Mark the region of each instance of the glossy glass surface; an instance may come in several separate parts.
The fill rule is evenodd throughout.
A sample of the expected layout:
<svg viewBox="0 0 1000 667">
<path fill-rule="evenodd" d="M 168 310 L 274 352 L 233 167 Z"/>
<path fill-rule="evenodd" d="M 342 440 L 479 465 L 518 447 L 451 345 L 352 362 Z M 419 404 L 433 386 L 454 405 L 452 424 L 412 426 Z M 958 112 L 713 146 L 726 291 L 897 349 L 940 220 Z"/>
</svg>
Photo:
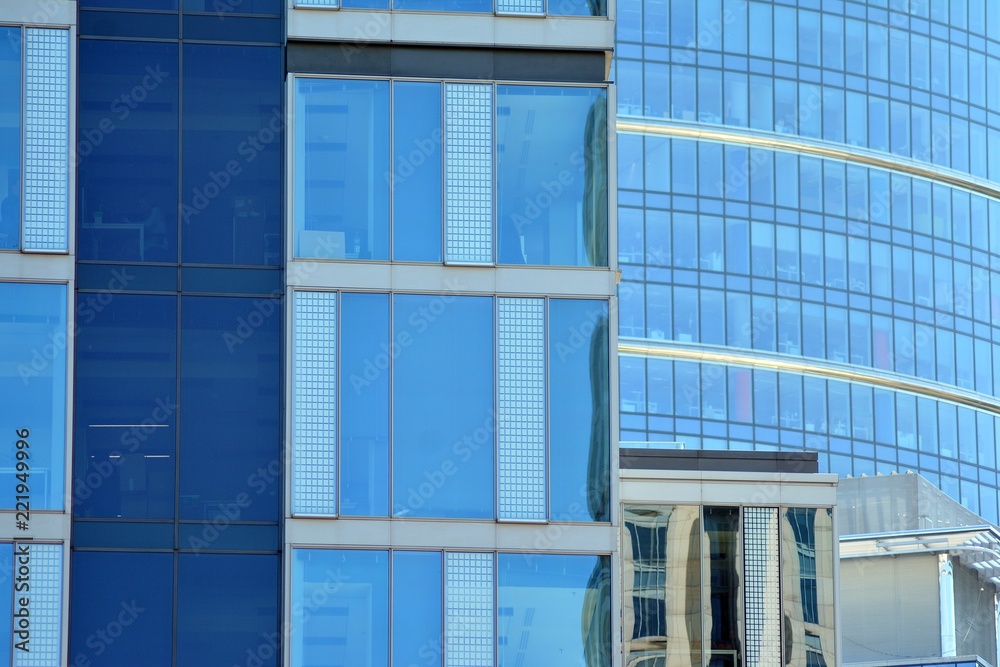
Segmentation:
<svg viewBox="0 0 1000 667">
<path fill-rule="evenodd" d="M 360 667 L 388 667 L 389 639 L 389 551 L 295 549 L 292 554 L 291 625 L 299 630 L 290 637 L 292 667 L 304 667 L 326 663 L 331 647 L 335 645 L 345 664 Z"/>
<path fill-rule="evenodd" d="M 740 516 L 740 509 L 736 507 L 705 507 L 703 511 L 704 531 L 707 540 L 704 566 L 708 579 L 703 601 L 702 612 L 707 642 L 707 657 L 710 665 L 721 667 L 740 667 L 743 659 L 743 646 L 742 620 L 743 610 L 741 586 L 742 566 L 742 546 Z"/>
<path fill-rule="evenodd" d="M 177 299 L 172 296 L 117 294 L 110 300 L 106 294 L 79 293 L 77 307 L 78 320 L 75 399 L 73 510 L 76 517 L 173 519 L 177 404 Z"/>
<path fill-rule="evenodd" d="M 14 572 L 13 543 L 0 543 L 0 572 L 4 572 L 4 576 L 0 578 L 0 604 L 4 610 L 14 609 L 14 577 L 7 575 Z M 13 619 L 10 614 L 4 614 L 0 619 L 0 637 L 6 638 L 0 642 L 0 667 L 11 667 L 11 657 L 13 653 L 12 641 Z"/>
<path fill-rule="evenodd" d="M 393 9 L 428 11 L 440 11 L 460 13 L 489 13 L 493 11 L 493 5 L 491 0 L 393 0 Z"/>
<path fill-rule="evenodd" d="M 0 415 L 0 432 L 4 433 L 8 444 L 0 453 L 0 481 L 8 490 L 0 503 L 0 508 L 14 510 L 17 502 L 26 503 L 34 510 L 61 510 L 64 506 L 67 383 L 66 376 L 66 348 L 69 332 L 67 326 L 67 285 L 0 282 L 0 375 L 0 396 L 4 397 L 4 408 Z"/>
<path fill-rule="evenodd" d="M 498 264 L 607 266 L 607 192 L 606 93 L 598 89 L 538 86 L 501 86 L 497 86 L 497 186 Z"/>
<path fill-rule="evenodd" d="M 831 509 L 789 508 L 781 512 L 781 546 L 783 606 L 785 617 L 785 647 L 786 659 L 792 661 L 799 660 L 804 664 L 835 665 L 835 630 L 833 558 L 833 531 Z"/>
<path fill-rule="evenodd" d="M 22 59 L 22 31 L 20 27 L 0 27 L 0 88 L 9 92 L 0 99 L 0 238 L 0 249 L 16 249 L 20 247 L 21 189 L 20 177 L 22 146 L 22 101 L 21 97 Z"/>
<path fill-rule="evenodd" d="M 393 515 L 399 517 L 436 517 L 493 519 L 494 513 L 494 305 L 492 297 L 393 295 L 394 339 L 403 348 L 393 366 Z"/>
<path fill-rule="evenodd" d="M 442 554 L 438 552 L 423 552 L 395 551 L 392 556 L 392 613 L 393 617 L 392 648 L 392 667 L 404 667 L 437 662 L 443 650 L 442 608 L 441 603 L 443 586 L 442 575 Z"/>
<path fill-rule="evenodd" d="M 76 551 L 72 553 L 69 665 L 89 664 L 95 667 L 126 667 L 139 663 L 153 667 L 170 667 L 172 663 L 173 601 L 173 556 L 168 553 L 140 553 Z"/>
</svg>

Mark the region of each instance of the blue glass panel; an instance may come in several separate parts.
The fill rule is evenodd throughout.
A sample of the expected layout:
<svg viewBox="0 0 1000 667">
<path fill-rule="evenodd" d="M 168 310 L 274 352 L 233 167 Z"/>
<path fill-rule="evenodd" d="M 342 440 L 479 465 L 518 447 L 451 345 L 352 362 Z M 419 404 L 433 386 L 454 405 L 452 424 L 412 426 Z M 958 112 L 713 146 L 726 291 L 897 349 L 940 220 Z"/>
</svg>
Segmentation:
<svg viewBox="0 0 1000 667">
<path fill-rule="evenodd" d="M 0 203 L 0 249 L 17 249 L 20 245 L 21 186 L 20 181 L 21 155 L 21 92 L 22 56 L 22 35 L 20 27 L 0 27 L 0 89 L 8 91 L 0 100 Z"/>
<path fill-rule="evenodd" d="M 440 262 L 442 253 L 442 175 L 443 171 L 441 151 L 442 131 L 442 89 L 440 83 L 395 82 L 393 86 L 393 155 L 392 190 L 394 201 L 393 240 L 393 259 L 399 261 L 415 261 Z"/>
<path fill-rule="evenodd" d="M 609 521 L 609 437 L 609 418 L 608 305 L 603 301 L 554 299 L 549 301 L 549 368 L 550 450 L 549 455 L 550 519 L 554 521 Z"/>
<path fill-rule="evenodd" d="M 395 551 L 392 557 L 393 597 L 392 606 L 393 622 L 392 645 L 393 667 L 406 667 L 423 664 L 436 664 L 441 651 L 442 625 L 441 603 L 443 586 L 442 579 L 442 554 L 438 552 L 419 552 Z"/>
<path fill-rule="evenodd" d="M 185 297 L 182 301 L 181 336 L 181 363 L 180 512 L 181 519 L 214 520 L 235 502 L 240 507 L 240 520 L 277 521 L 280 483 L 279 372 L 279 332 L 281 304 L 279 300 L 213 297 Z"/>
<path fill-rule="evenodd" d="M 497 207 L 500 263 L 575 266 L 607 266 L 607 185 L 608 181 L 606 139 L 607 109 L 605 89 L 543 86 L 497 86 Z"/>
<path fill-rule="evenodd" d="M 279 609 L 280 605 L 279 586 L 280 561 L 277 555 L 250 555 L 182 554 L 178 558 L 177 593 L 177 663 L 193 667 L 251 664 L 261 667 L 276 667 L 280 662 Z"/>
<path fill-rule="evenodd" d="M 162 262 L 177 261 L 178 139 L 178 45 L 167 43 L 86 40 L 79 44 L 79 113 L 76 151 L 78 162 L 78 254 L 80 259 Z"/>
<path fill-rule="evenodd" d="M 385 81 L 299 79 L 296 83 L 296 122 L 294 157 L 296 175 L 294 191 L 295 217 L 295 253 L 297 257 L 383 260 L 388 258 L 389 161 L 389 84 Z"/>
<path fill-rule="evenodd" d="M 487 13 L 493 11 L 493 4 L 491 0 L 393 0 L 392 9 L 403 10 L 428 11 L 442 11 L 460 13 Z"/>
<path fill-rule="evenodd" d="M 10 667 L 12 651 L 11 641 L 13 625 L 13 619 L 9 611 L 13 609 L 14 579 L 10 574 L 14 572 L 13 543 L 0 543 L 0 584 L 0 609 L 5 611 L 0 617 L 0 637 L 6 638 L 0 641 L 0 667 Z"/>
<path fill-rule="evenodd" d="M 177 302 L 175 297 L 119 294 L 105 303 L 106 294 L 79 293 L 77 308 L 78 318 L 75 406 L 73 506 L 75 516 L 109 518 L 173 518 L 174 512 L 175 445 L 177 400 L 176 383 Z"/>
<path fill-rule="evenodd" d="M 560 16 L 607 16 L 607 4 L 606 0 L 547 0 L 547 10 L 549 15 Z"/>
<path fill-rule="evenodd" d="M 127 667 L 138 664 L 154 667 L 170 667 L 172 663 L 173 595 L 173 556 L 168 553 L 114 553 L 78 551 L 72 555 L 71 626 L 69 664 L 99 667 Z"/>
<path fill-rule="evenodd" d="M 356 294 L 346 293 L 341 295 L 340 344 L 341 399 L 340 510 L 341 515 L 389 516 L 389 368 L 391 361 L 404 351 L 399 341 L 389 342 L 389 297 L 385 294 Z"/>
<path fill-rule="evenodd" d="M 50 284 L 0 283 L 0 381 L 0 394 L 4 400 L 4 407 L 0 414 L 0 429 L 7 443 L 0 451 L 0 482 L 6 490 L 0 501 L 0 508 L 14 509 L 18 472 L 28 475 L 28 501 L 32 509 L 63 509 L 64 459 L 66 436 L 66 401 L 67 289 L 65 285 Z"/>
<path fill-rule="evenodd" d="M 109 8 L 136 9 L 173 10 L 178 9 L 178 0 L 81 0 L 80 7 Z"/>
<path fill-rule="evenodd" d="M 494 405 L 493 302 L 492 298 L 418 295 L 395 295 L 393 338 L 401 347 L 393 369 L 393 516 L 405 517 L 494 518 Z"/>
<path fill-rule="evenodd" d="M 292 557 L 291 612 L 289 623 L 298 630 L 291 637 L 291 667 L 308 667 L 330 663 L 331 650 L 341 657 L 341 664 L 353 667 L 388 667 L 389 625 L 389 553 L 384 551 L 294 549 Z"/>
<path fill-rule="evenodd" d="M 248 265 L 278 265 L 281 253 L 281 153 L 284 119 L 281 109 L 282 54 L 279 47 L 262 47 L 189 44 L 184 46 L 183 135 L 184 147 L 182 173 L 183 186 L 181 216 L 183 231 L 182 262 Z"/>
</svg>

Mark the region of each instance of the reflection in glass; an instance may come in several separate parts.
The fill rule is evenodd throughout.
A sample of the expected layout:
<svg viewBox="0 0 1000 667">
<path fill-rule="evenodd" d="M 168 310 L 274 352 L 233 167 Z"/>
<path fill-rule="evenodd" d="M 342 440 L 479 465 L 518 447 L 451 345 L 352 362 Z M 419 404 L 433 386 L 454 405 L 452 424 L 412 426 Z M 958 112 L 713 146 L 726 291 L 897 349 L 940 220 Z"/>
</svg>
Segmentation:
<svg viewBox="0 0 1000 667">
<path fill-rule="evenodd" d="M 834 647 L 833 530 L 831 508 L 788 508 L 782 513 L 781 530 L 781 561 L 784 622 L 785 663 L 825 667 L 835 665 Z"/>
<path fill-rule="evenodd" d="M 438 552 L 395 551 L 392 556 L 392 667 L 409 667 L 422 664 L 434 659 L 440 650 L 442 631 L 442 554 Z"/>
<path fill-rule="evenodd" d="M 710 667 L 740 667 L 742 663 L 742 622 L 743 593 L 739 573 L 742 569 L 742 546 L 740 536 L 740 509 L 735 507 L 707 507 L 703 510 L 707 552 L 705 556 L 708 575 L 708 586 L 703 604 L 706 638 L 708 642 L 708 663 Z"/>
<path fill-rule="evenodd" d="M 7 91 L 0 98 L 0 203 L 0 249 L 17 249 L 20 245 L 21 186 L 20 181 L 21 155 L 21 101 L 22 43 L 21 27 L 0 27 L 0 90 Z"/>
</svg>

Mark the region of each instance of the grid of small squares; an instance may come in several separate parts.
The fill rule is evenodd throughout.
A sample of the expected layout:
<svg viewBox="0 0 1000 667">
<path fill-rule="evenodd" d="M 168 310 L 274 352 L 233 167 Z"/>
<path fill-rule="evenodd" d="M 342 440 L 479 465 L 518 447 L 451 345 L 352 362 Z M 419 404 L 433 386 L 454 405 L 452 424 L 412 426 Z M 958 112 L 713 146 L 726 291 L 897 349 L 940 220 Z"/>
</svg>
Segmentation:
<svg viewBox="0 0 1000 667">
<path fill-rule="evenodd" d="M 539 15 L 544 14 L 544 0 L 497 0 L 497 13 L 505 13 Z"/>
<path fill-rule="evenodd" d="M 336 292 L 296 292 L 294 306 L 294 338 L 293 433 L 294 458 L 293 469 L 293 512 L 301 514 L 335 514 L 336 507 Z"/>
<path fill-rule="evenodd" d="M 24 250 L 65 251 L 68 245 L 68 160 L 69 106 L 69 31 L 61 29 L 30 29 L 26 30 L 26 88 L 24 208 Z"/>
<path fill-rule="evenodd" d="M 445 609 L 445 622 L 446 638 L 445 667 L 491 667 L 494 663 L 494 556 L 490 553 L 462 553 L 450 552 L 446 554 Z"/>
<path fill-rule="evenodd" d="M 545 520 L 545 429 L 544 300 L 536 298 L 500 298 L 498 305 L 498 357 L 499 515 L 500 519 Z"/>
<path fill-rule="evenodd" d="M 447 83 L 446 91 L 446 261 L 458 263 L 493 263 L 492 237 L 493 168 L 492 89 L 491 85 Z"/>
<path fill-rule="evenodd" d="M 295 0 L 295 7 L 314 7 L 337 8 L 339 7 L 339 0 Z"/>
<path fill-rule="evenodd" d="M 745 595 L 746 645 L 747 667 L 780 667 L 781 661 L 779 559 L 778 509 L 771 507 L 745 507 L 744 512 L 744 561 Z"/>
<path fill-rule="evenodd" d="M 30 617 L 30 652 L 14 650 L 14 667 L 48 667 L 59 664 L 61 640 L 62 546 L 57 544 L 15 544 L 15 555 L 19 549 L 27 547 L 29 559 L 29 578 L 30 589 L 18 594 L 27 598 Z"/>
</svg>

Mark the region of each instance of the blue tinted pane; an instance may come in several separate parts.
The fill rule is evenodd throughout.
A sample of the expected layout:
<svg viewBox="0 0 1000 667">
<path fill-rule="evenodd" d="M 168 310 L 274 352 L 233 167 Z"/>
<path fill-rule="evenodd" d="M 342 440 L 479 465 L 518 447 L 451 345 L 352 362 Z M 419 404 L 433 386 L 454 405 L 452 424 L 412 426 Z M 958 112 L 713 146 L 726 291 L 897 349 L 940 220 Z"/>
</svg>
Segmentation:
<svg viewBox="0 0 1000 667">
<path fill-rule="evenodd" d="M 441 148 L 442 132 L 441 83 L 396 82 L 393 86 L 393 188 L 394 206 L 393 235 L 393 259 L 400 261 L 418 261 L 441 262 L 442 196 L 442 166 Z"/>
<path fill-rule="evenodd" d="M 384 81 L 298 79 L 296 91 L 295 169 L 296 173 L 294 197 L 295 205 L 296 256 L 341 259 L 388 259 L 389 149 L 389 83 Z"/>
<path fill-rule="evenodd" d="M 281 305 L 279 300 L 208 297 L 185 297 L 182 301 L 181 364 L 180 519 L 217 519 L 223 506 L 236 502 L 243 505 L 240 520 L 277 521 L 280 482 L 279 389 L 279 330 Z"/>
<path fill-rule="evenodd" d="M 341 392 L 340 513 L 344 515 L 388 516 L 389 494 L 389 364 L 395 353 L 389 342 L 389 297 L 385 294 L 345 294 L 341 296 L 340 384 Z"/>
<path fill-rule="evenodd" d="M 549 301 L 549 343 L 548 348 L 550 429 L 550 519 L 554 521 L 609 521 L 609 457 L 609 417 L 608 304 L 602 301 L 553 299 Z"/>
<path fill-rule="evenodd" d="M 13 549 L 13 543 L 0 543 L 0 589 L 0 608 L 6 612 L 13 609 L 14 580 L 9 574 L 14 572 Z M 10 637 L 12 637 L 12 614 L 5 613 L 0 616 L 0 637 L 4 638 L 0 643 L 0 667 L 10 667 L 12 651 Z"/>
<path fill-rule="evenodd" d="M 372 9 L 389 9 L 389 0 L 342 0 L 341 6 L 345 8 Z"/>
<path fill-rule="evenodd" d="M 81 0 L 80 5 L 82 7 L 136 9 L 142 9 L 175 10 L 179 7 L 177 0 Z"/>
<path fill-rule="evenodd" d="M 461 13 L 480 13 L 491 12 L 493 8 L 491 0 L 393 0 L 393 9 L 425 11 L 443 11 Z"/>
<path fill-rule="evenodd" d="M 407 667 L 435 662 L 442 635 L 441 601 L 442 593 L 442 555 L 438 552 L 416 552 L 396 551 L 393 555 L 393 638 L 393 667 Z"/>
<path fill-rule="evenodd" d="M 281 151 L 284 120 L 281 110 L 281 50 L 277 47 L 190 45 L 184 47 L 183 123 L 184 127 L 183 191 L 181 217 L 183 224 L 182 262 L 248 265 L 277 265 L 280 258 L 281 206 Z"/>
<path fill-rule="evenodd" d="M 332 650 L 336 652 L 339 664 L 355 667 L 388 667 L 389 623 L 389 553 L 383 551 L 294 549 L 292 559 L 291 612 L 290 625 L 299 631 L 291 635 L 291 667 L 307 667 L 330 664 Z"/>
<path fill-rule="evenodd" d="M 78 258 L 154 262 L 177 261 L 178 140 L 178 53 L 176 44 L 163 43 L 84 40 L 79 47 L 79 124 L 77 138 L 79 227 Z"/>
<path fill-rule="evenodd" d="M 74 468 L 73 496 L 74 514 L 79 517 L 122 518 L 170 518 L 174 517 L 175 438 L 177 401 L 176 378 L 177 301 L 175 297 L 119 294 L 105 304 L 103 294 L 79 293 L 77 308 L 78 324 L 75 401 Z"/>
<path fill-rule="evenodd" d="M 611 664 L 611 641 L 610 614 L 611 580 L 610 559 L 606 556 L 499 554 L 498 559 L 498 606 L 500 613 L 508 615 L 500 625 L 498 647 L 500 665 L 564 665 Z"/>
<path fill-rule="evenodd" d="M 494 518 L 494 407 L 493 298 L 416 295 L 394 295 L 394 340 L 401 346 L 393 373 L 393 515 L 404 517 Z"/>
<path fill-rule="evenodd" d="M 497 163 L 499 263 L 508 264 L 587 266 L 607 266 L 607 157 L 606 153 L 607 113 L 606 94 L 603 89 L 569 88 L 546 86 L 497 86 Z"/>
<path fill-rule="evenodd" d="M 20 244 L 20 204 L 21 126 L 21 50 L 21 27 L 0 27 L 0 90 L 9 91 L 0 97 L 0 249 L 17 249 Z"/>
<path fill-rule="evenodd" d="M 230 555 L 180 554 L 178 566 L 177 601 L 177 664 L 193 667 L 210 667 L 247 664 L 253 655 L 253 664 L 262 667 L 275 667 L 279 662 L 280 643 L 279 636 L 279 557 L 271 555 Z"/>
<path fill-rule="evenodd" d="M 0 430 L 7 444 L 0 449 L 0 485 L 4 488 L 0 508 L 14 509 L 19 460 L 22 473 L 27 473 L 31 509 L 63 509 L 64 459 L 66 436 L 66 401 L 67 289 L 65 285 L 48 284 L 0 283 L 0 394 L 3 398 L 3 408 L 0 412 Z M 26 451 L 28 458 L 17 458 L 18 451 Z"/>
<path fill-rule="evenodd" d="M 605 0 L 548 0 L 548 14 L 562 16 L 566 15 L 583 16 L 607 16 L 607 4 Z"/>
<path fill-rule="evenodd" d="M 70 665 L 91 665 L 95 667 L 128 667 L 138 664 L 159 667 L 171 667 L 173 600 L 173 556 L 168 553 L 120 553 L 74 552 L 72 558 Z"/>
</svg>

